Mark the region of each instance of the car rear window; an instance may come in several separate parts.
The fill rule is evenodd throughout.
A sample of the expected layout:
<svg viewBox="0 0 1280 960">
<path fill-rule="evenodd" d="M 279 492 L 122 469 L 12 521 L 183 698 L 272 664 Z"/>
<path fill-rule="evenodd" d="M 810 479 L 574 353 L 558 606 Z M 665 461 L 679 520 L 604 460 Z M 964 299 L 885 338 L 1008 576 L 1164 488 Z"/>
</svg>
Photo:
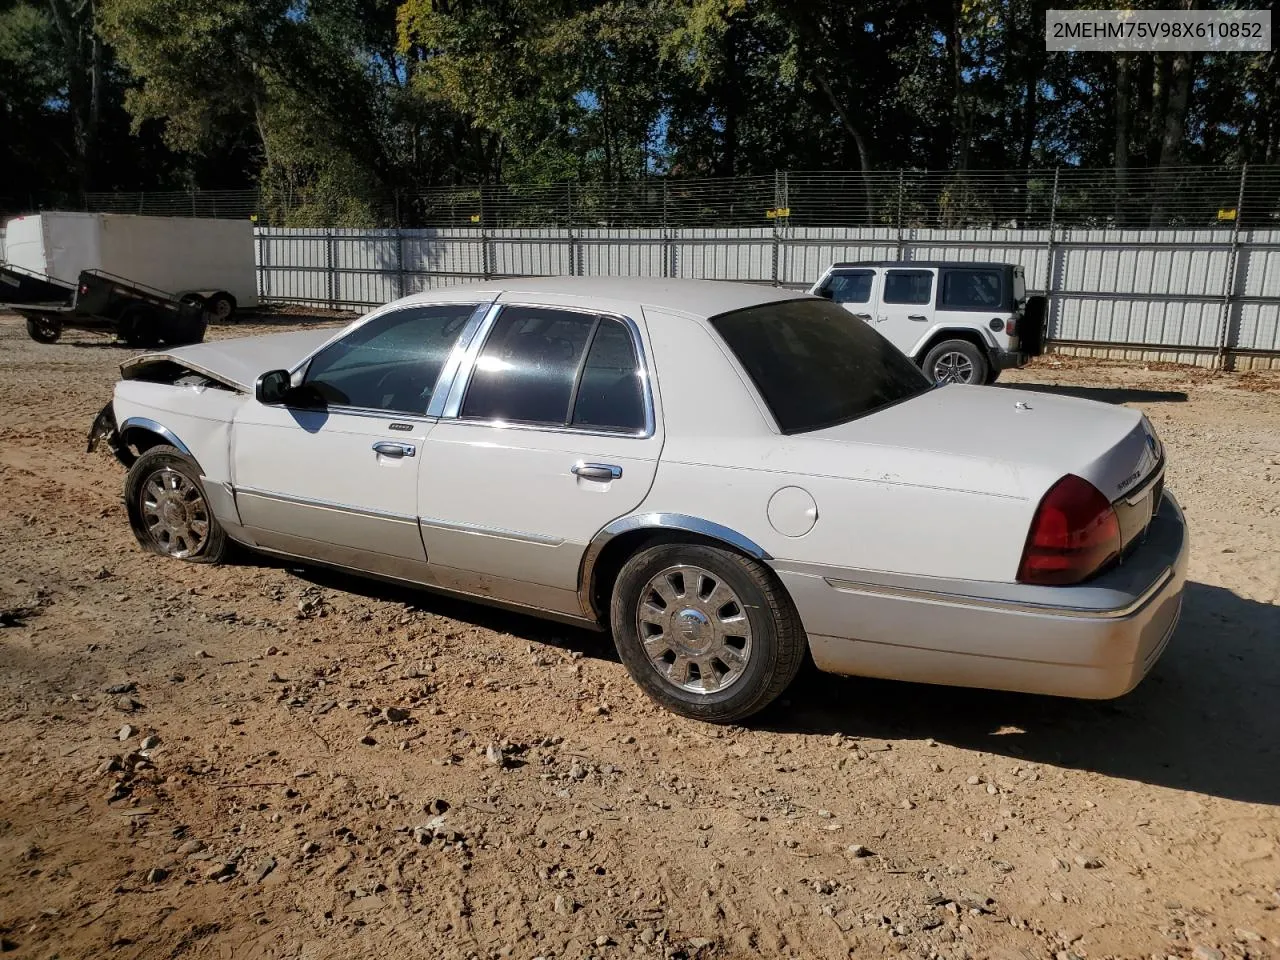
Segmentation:
<svg viewBox="0 0 1280 960">
<path fill-rule="evenodd" d="M 923 373 L 890 342 L 839 306 L 822 299 L 799 299 L 752 307 L 712 317 L 710 321 L 750 376 L 783 432 L 789 434 L 817 430 L 857 418 L 926 392 L 933 386 Z"/>
</svg>

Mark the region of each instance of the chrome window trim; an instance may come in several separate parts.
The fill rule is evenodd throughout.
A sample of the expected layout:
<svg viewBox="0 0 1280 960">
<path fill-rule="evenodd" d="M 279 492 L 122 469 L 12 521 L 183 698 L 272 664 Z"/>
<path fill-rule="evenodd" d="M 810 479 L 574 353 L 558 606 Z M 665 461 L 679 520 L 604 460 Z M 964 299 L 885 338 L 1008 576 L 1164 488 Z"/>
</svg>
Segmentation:
<svg viewBox="0 0 1280 960">
<path fill-rule="evenodd" d="M 994 612 L 1042 615 L 1089 619 L 1123 619 L 1137 612 L 1165 587 L 1174 575 L 1174 567 L 1166 568 L 1142 594 L 1123 606 L 1110 608 L 1092 608 L 1064 605 L 1044 604 L 990 597 L 825 577 L 823 581 L 837 591 L 986 609 Z"/>
<path fill-rule="evenodd" d="M 280 502 L 321 509 L 338 511 L 375 519 L 417 524 L 419 519 L 415 516 L 370 509 L 336 502 L 321 500 L 282 493 L 249 486 L 241 486 L 233 488 L 236 496 L 243 494 Z"/>
<path fill-rule="evenodd" d="M 535 430 L 545 432 L 644 439 L 653 437 L 656 432 L 656 409 L 653 397 L 653 380 L 642 332 L 637 322 L 628 315 L 612 311 L 581 306 L 509 301 L 494 301 L 488 309 L 481 328 L 472 342 L 451 386 L 451 390 L 440 417 L 458 422 L 500 429 Z M 519 421 L 463 418 L 460 412 L 478 357 L 503 310 L 509 306 L 560 311 L 613 319 L 622 322 L 629 332 L 636 355 L 639 375 L 642 381 L 642 398 L 645 422 L 644 428 L 639 431 Z"/>
<path fill-rule="evenodd" d="M 301 373 L 305 378 L 305 372 L 311 362 L 319 353 L 373 321 L 398 311 L 454 305 L 462 306 L 473 305 L 473 312 L 459 335 L 459 343 L 469 336 L 473 336 L 480 319 L 495 301 L 495 298 L 471 303 L 465 300 L 426 301 L 407 304 L 396 301 L 373 310 L 353 323 L 341 329 L 314 349 L 289 370 L 291 381 L 298 385 L 297 377 Z M 451 377 L 456 370 L 452 353 L 438 376 L 432 398 L 433 402 L 447 374 Z M 423 416 L 424 414 L 405 413 L 409 416 Z M 329 407 L 325 409 L 338 409 Z"/>
<path fill-rule="evenodd" d="M 447 531 L 523 542 L 543 546 L 560 546 L 565 542 L 563 538 L 515 531 L 508 529 L 477 524 L 453 522 L 420 516 L 419 522 L 422 526 Z"/>
<path fill-rule="evenodd" d="M 170 430 L 152 419 L 143 417 L 129 417 L 119 427 L 117 431 L 121 438 L 127 440 L 125 436 L 128 430 L 134 428 L 145 429 L 160 436 L 183 453 L 193 458 L 194 456 L 188 447 Z"/>
</svg>

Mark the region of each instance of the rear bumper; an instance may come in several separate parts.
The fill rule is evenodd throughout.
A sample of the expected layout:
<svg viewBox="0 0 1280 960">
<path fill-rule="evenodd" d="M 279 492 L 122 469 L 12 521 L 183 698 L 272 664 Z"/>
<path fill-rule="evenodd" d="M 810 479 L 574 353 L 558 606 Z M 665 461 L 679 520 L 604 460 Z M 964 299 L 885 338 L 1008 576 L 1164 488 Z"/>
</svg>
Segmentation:
<svg viewBox="0 0 1280 960">
<path fill-rule="evenodd" d="M 1167 493 L 1159 514 L 1152 522 L 1145 541 L 1121 566 L 1085 584 L 1068 587 L 1037 587 L 1015 584 L 956 581 L 814 568 L 779 562 L 776 569 L 794 600 L 808 634 L 814 660 L 821 669 L 835 673 L 1093 699 L 1115 698 L 1135 688 L 1163 653 L 1179 619 L 1189 551 L 1185 520 L 1174 498 Z"/>
<path fill-rule="evenodd" d="M 1030 358 L 1026 353 L 1019 351 L 1002 351 L 996 350 L 991 352 L 991 361 L 995 369 L 1004 370 L 1018 368 L 1027 364 Z"/>
</svg>

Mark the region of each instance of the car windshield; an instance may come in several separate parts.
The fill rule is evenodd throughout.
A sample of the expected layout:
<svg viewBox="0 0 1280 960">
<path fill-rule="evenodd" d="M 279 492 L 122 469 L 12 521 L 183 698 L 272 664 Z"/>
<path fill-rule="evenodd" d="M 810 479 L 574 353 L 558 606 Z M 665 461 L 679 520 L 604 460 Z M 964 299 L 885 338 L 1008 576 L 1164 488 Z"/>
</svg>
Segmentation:
<svg viewBox="0 0 1280 960">
<path fill-rule="evenodd" d="M 890 342 L 839 306 L 822 299 L 797 299 L 747 308 L 713 317 L 710 321 L 747 371 L 784 433 L 791 434 L 817 430 L 857 418 L 928 391 L 933 386 L 923 373 Z"/>
</svg>

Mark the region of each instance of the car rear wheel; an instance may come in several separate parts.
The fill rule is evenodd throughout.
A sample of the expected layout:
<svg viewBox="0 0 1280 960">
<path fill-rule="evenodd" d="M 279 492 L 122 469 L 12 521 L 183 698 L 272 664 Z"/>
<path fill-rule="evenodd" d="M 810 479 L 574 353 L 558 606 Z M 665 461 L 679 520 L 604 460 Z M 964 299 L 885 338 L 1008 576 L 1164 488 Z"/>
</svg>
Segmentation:
<svg viewBox="0 0 1280 960">
<path fill-rule="evenodd" d="M 983 384 L 987 382 L 990 366 L 982 351 L 972 343 L 964 340 L 947 340 L 938 344 L 927 354 L 923 367 L 925 373 L 937 383 Z"/>
<path fill-rule="evenodd" d="M 131 526 L 139 543 L 143 548 L 159 555 L 192 562 L 216 563 L 225 558 L 229 544 L 225 533 L 211 511 L 197 464 L 175 447 L 163 444 L 152 447 L 142 454 L 129 470 L 125 483 L 125 499 Z"/>
<path fill-rule="evenodd" d="M 640 551 L 628 560 L 616 579 L 611 606 L 611 624 L 618 652 L 630 675 L 652 699 L 674 713 L 715 723 L 734 723 L 759 711 L 781 695 L 794 679 L 803 662 L 807 641 L 795 607 L 772 573 L 758 563 L 733 552 L 699 544 L 665 543 Z"/>
</svg>

